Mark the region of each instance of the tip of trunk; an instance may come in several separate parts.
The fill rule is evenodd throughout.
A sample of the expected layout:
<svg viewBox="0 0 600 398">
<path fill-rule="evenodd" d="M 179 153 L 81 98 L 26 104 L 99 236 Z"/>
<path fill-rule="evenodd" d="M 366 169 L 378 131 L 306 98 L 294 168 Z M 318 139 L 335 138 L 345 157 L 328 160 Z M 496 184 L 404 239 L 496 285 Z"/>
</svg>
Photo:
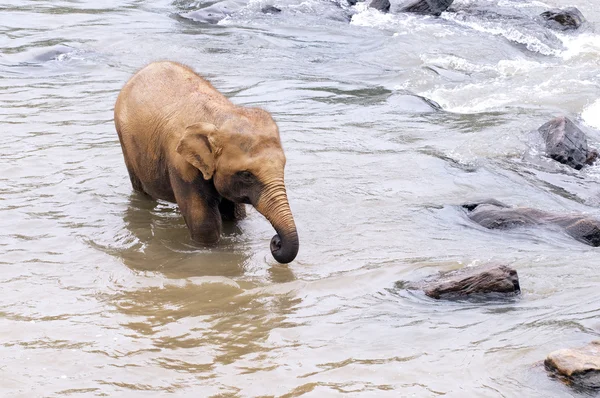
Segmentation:
<svg viewBox="0 0 600 398">
<path fill-rule="evenodd" d="M 271 252 L 276 261 L 283 264 L 286 264 L 291 262 L 295 259 L 298 252 L 299 246 L 297 236 L 295 239 L 291 239 L 291 242 L 283 242 L 279 234 L 277 234 L 272 238 L 270 246 Z"/>
</svg>

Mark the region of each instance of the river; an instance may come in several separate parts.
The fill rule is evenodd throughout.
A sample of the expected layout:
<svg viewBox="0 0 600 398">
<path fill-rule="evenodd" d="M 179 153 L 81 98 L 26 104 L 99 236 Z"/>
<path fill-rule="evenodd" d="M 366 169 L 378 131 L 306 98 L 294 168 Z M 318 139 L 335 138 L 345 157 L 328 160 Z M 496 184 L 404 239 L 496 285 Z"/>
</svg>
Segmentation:
<svg viewBox="0 0 600 398">
<path fill-rule="evenodd" d="M 233 13 L 214 24 L 198 20 L 198 11 L 208 3 L 180 0 L 143 1 L 5 0 L 0 5 L 0 358 L 0 395 L 4 397 L 108 396 L 113 397 L 205 396 L 352 397 L 577 397 L 586 395 L 549 378 L 541 362 L 553 350 L 586 344 L 600 335 L 598 249 L 578 243 L 562 232 L 540 229 L 489 231 L 472 224 L 458 204 L 484 197 L 555 212 L 600 216 L 600 165 L 576 171 L 545 158 L 536 129 L 555 115 L 565 115 L 579 122 L 597 147 L 600 140 L 600 11 L 595 0 L 570 0 L 589 20 L 579 33 L 553 33 L 530 18 L 561 1 L 459 0 L 439 18 L 380 12 L 321 0 L 256 0 L 229 3 Z M 277 265 L 268 249 L 274 229 L 255 211 L 237 225 L 227 225 L 218 248 L 204 249 L 193 245 L 176 205 L 148 200 L 132 192 L 113 122 L 113 107 L 120 89 L 130 76 L 149 62 L 170 59 L 190 65 L 236 103 L 267 108 L 278 122 L 287 159 L 285 184 L 300 235 L 300 251 L 293 264 Z M 519 298 L 489 302 L 435 301 L 418 292 L 396 289 L 395 281 L 416 281 L 438 272 L 494 262 L 517 268 L 523 292 Z M 271 15 L 260 11 L 267 4 L 283 10 Z"/>
</svg>

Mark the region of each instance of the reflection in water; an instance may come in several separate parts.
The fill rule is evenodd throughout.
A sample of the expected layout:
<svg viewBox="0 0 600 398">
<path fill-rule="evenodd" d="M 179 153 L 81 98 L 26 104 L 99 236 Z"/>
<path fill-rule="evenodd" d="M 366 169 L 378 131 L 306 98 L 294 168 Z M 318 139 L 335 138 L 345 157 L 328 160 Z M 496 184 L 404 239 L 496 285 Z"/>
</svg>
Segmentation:
<svg viewBox="0 0 600 398">
<path fill-rule="evenodd" d="M 286 320 L 301 301 L 292 294 L 275 295 L 267 294 L 259 289 L 245 293 L 235 282 L 214 278 L 201 278 L 181 285 L 170 285 L 161 287 L 122 292 L 112 296 L 109 300 L 124 321 L 123 326 L 131 330 L 130 337 L 140 341 L 146 348 L 147 360 L 162 368 L 179 372 L 198 374 L 202 378 L 215 377 L 216 366 L 231 364 L 248 355 L 267 358 L 270 351 L 277 348 L 268 342 L 271 330 L 294 326 Z M 243 369 L 247 373 L 260 371 L 261 367 L 257 365 Z"/>
<path fill-rule="evenodd" d="M 135 242 L 119 249 L 112 249 L 112 254 L 118 256 L 131 269 L 141 271 L 159 271 L 170 277 L 182 277 L 216 275 L 231 277 L 241 276 L 244 272 L 244 268 L 251 255 L 240 238 L 241 231 L 238 226 L 230 222 L 224 222 L 222 240 L 218 246 L 209 248 L 198 247 L 190 238 L 188 230 L 182 217 L 178 211 L 177 206 L 169 203 L 155 201 L 141 194 L 135 193 L 130 196 L 130 202 L 125 211 L 123 218 L 124 224 L 129 234 L 129 238 Z"/>
</svg>

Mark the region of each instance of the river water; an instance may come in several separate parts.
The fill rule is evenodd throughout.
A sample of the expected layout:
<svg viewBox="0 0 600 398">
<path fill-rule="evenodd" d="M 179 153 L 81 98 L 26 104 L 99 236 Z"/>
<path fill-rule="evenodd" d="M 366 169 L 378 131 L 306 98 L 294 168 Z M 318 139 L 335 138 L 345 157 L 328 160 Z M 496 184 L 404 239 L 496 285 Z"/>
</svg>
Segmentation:
<svg viewBox="0 0 600 398">
<path fill-rule="evenodd" d="M 459 0 L 439 18 L 391 14 L 319 0 L 256 0 L 227 3 L 233 13 L 216 24 L 205 23 L 199 10 L 209 3 L 184 1 L 44 1 L 4 0 L 0 5 L 0 349 L 0 397 L 114 396 L 121 397 L 183 396 L 384 397 L 564 397 L 584 395 L 548 377 L 541 362 L 552 350 L 586 344 L 600 335 L 598 251 L 554 230 L 487 231 L 472 224 L 457 204 L 484 197 L 561 213 L 578 212 L 600 217 L 600 165 L 576 171 L 544 158 L 535 129 L 555 115 L 566 115 L 582 124 L 593 145 L 600 141 L 600 11 L 595 0 L 571 0 L 589 20 L 579 33 L 554 33 L 531 18 L 561 1 Z M 298 258 L 289 265 L 276 264 L 269 251 L 272 226 L 254 210 L 239 225 L 226 225 L 221 245 L 212 249 L 194 247 L 175 204 L 151 201 L 132 193 L 113 122 L 113 107 L 120 88 L 135 71 L 153 60 L 175 59 L 196 69 L 236 103 L 269 109 L 278 122 L 287 159 L 286 183 L 301 242 Z M 444 302 L 395 288 L 395 281 L 415 281 L 438 272 L 491 262 L 509 264 L 518 270 L 523 291 L 520 298 L 488 302 Z M 260 8 L 274 4 L 283 12 L 265 15 Z"/>
</svg>

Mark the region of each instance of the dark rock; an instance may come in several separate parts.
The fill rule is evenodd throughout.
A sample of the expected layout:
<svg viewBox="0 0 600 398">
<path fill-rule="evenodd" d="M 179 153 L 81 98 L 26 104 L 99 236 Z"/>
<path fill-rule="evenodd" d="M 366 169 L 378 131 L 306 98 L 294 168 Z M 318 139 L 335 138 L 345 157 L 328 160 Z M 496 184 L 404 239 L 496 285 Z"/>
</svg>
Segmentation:
<svg viewBox="0 0 600 398">
<path fill-rule="evenodd" d="M 422 289 L 427 296 L 437 299 L 453 299 L 475 295 L 488 295 L 492 294 L 515 295 L 520 293 L 520 286 L 517 271 L 505 265 L 487 265 L 483 266 L 464 268 L 459 270 L 442 273 L 433 279 L 420 282 L 407 286 L 411 289 Z"/>
<path fill-rule="evenodd" d="M 348 4 L 351 6 L 352 6 L 356 5 L 359 1 L 359 0 L 347 0 Z M 360 0 L 362 1 L 363 1 L 365 0 Z"/>
<path fill-rule="evenodd" d="M 262 13 L 267 14 L 276 14 L 281 12 L 282 10 L 274 6 L 270 5 L 263 7 L 261 10 Z"/>
<path fill-rule="evenodd" d="M 585 244 L 595 247 L 600 246 L 600 221 L 592 218 L 581 216 L 560 216 L 550 220 L 551 222 L 564 228 L 567 233 L 575 239 Z"/>
<path fill-rule="evenodd" d="M 567 383 L 574 386 L 589 389 L 600 389 L 600 341 L 593 341 L 590 345 L 573 349 L 563 349 L 555 351 L 549 354 L 544 363 L 547 370 L 551 372 L 553 376 L 557 376 Z"/>
<path fill-rule="evenodd" d="M 443 12 L 447 10 L 453 2 L 455 0 L 411 0 L 407 3 L 402 5 L 399 9 L 400 12 L 408 12 L 438 16 Z"/>
<path fill-rule="evenodd" d="M 390 8 L 391 5 L 389 0 L 372 0 L 369 5 L 369 8 L 373 8 L 385 13 L 389 12 Z"/>
<path fill-rule="evenodd" d="M 522 226 L 529 226 L 541 224 L 548 213 L 543 212 L 535 209 L 525 208 L 515 208 L 499 207 L 492 204 L 481 204 L 468 213 L 471 220 L 488 229 L 510 229 Z"/>
<path fill-rule="evenodd" d="M 579 241 L 588 245 L 596 247 L 600 246 L 600 220 L 585 216 L 579 215 L 558 215 L 537 209 L 522 207 L 511 208 L 499 202 L 492 200 L 488 200 L 478 203 L 469 203 L 462 206 L 468 211 L 468 216 L 471 220 L 488 229 L 509 229 L 522 226 L 529 226 L 544 225 L 557 226 L 561 228 L 570 236 Z"/>
<path fill-rule="evenodd" d="M 541 126 L 538 130 L 542 136 L 546 144 L 546 152 L 548 156 L 557 161 L 579 170 L 585 165 L 592 165 L 599 153 L 596 150 L 588 148 L 586 135 L 570 119 L 561 116 L 554 119 Z"/>
<path fill-rule="evenodd" d="M 585 21 L 583 14 L 575 7 L 569 7 L 562 9 L 553 9 L 545 12 L 540 15 L 545 22 L 545 25 L 549 28 L 559 30 L 574 30 L 579 28 Z"/>
<path fill-rule="evenodd" d="M 476 202 L 466 203 L 461 206 L 469 211 L 475 210 L 474 209 L 481 205 L 487 205 L 485 204 L 492 205 L 498 207 L 504 208 L 508 208 L 511 207 L 497 200 L 493 199 L 484 199 L 484 200 Z"/>
</svg>

